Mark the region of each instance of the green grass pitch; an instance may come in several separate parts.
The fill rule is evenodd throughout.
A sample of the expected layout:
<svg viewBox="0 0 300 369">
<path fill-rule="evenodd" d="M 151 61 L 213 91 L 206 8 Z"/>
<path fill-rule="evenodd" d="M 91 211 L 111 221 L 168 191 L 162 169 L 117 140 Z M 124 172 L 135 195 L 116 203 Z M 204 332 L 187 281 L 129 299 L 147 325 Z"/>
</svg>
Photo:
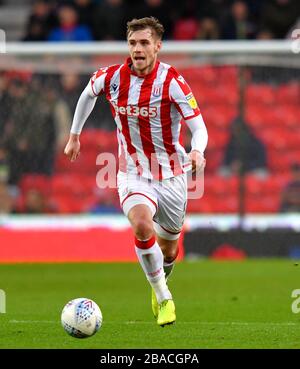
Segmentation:
<svg viewBox="0 0 300 369">
<path fill-rule="evenodd" d="M 293 289 L 300 289 L 300 267 L 292 260 L 266 260 L 262 259 L 239 262 L 185 261 L 177 264 L 169 283 L 176 304 L 177 320 L 175 325 L 162 328 L 157 325 L 152 315 L 150 303 L 150 289 L 139 265 L 134 263 L 90 264 L 32 264 L 0 265 L 0 288 L 6 292 L 6 314 L 0 314 L 0 348 L 172 348 L 300 348 L 300 314 L 294 314 L 291 309 L 293 300 L 291 296 Z M 76 339 L 67 335 L 61 326 L 60 319 L 61 311 L 66 302 L 77 297 L 86 297 L 94 299 L 101 308 L 104 319 L 101 330 L 95 336 L 85 339 Z"/>
</svg>

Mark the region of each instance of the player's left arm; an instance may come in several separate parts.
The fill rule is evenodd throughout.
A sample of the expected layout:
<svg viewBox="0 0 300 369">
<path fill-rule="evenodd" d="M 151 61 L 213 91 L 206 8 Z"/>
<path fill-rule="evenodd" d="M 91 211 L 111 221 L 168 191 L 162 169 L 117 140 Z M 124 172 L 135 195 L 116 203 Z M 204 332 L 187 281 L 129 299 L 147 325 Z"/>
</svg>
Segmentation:
<svg viewBox="0 0 300 369">
<path fill-rule="evenodd" d="M 189 154 L 190 159 L 192 163 L 192 172 L 201 171 L 205 168 L 206 160 L 204 156 L 204 152 L 207 145 L 208 139 L 208 135 L 206 127 L 201 114 L 193 118 L 186 120 L 185 121 L 190 130 L 192 134 L 191 147 L 191 151 Z"/>
<path fill-rule="evenodd" d="M 190 130 L 192 135 L 191 146 L 191 151 L 189 154 L 192 164 L 192 172 L 204 169 L 206 162 L 204 157 L 204 153 L 208 140 L 208 133 L 196 100 L 189 86 L 185 81 L 182 76 L 179 75 L 174 77 L 170 84 L 170 99 L 174 102 L 177 109 L 186 123 Z"/>
</svg>

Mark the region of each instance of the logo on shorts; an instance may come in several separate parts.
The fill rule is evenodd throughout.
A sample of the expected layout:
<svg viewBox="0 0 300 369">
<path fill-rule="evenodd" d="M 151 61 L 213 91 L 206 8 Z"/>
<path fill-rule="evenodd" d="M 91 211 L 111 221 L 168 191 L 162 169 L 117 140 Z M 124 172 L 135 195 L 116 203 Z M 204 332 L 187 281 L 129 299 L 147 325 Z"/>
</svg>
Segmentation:
<svg viewBox="0 0 300 369">
<path fill-rule="evenodd" d="M 131 194 L 130 193 L 127 187 L 122 191 L 122 196 L 126 196 L 127 194 Z"/>
</svg>

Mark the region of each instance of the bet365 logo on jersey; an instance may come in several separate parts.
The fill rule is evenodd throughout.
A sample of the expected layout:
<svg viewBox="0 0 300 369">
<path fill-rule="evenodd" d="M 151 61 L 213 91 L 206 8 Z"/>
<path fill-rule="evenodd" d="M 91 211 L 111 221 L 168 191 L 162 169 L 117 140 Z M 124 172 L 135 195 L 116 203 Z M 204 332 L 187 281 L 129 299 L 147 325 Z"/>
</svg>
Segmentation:
<svg viewBox="0 0 300 369">
<path fill-rule="evenodd" d="M 132 105 L 124 106 L 118 106 L 115 104 L 113 104 L 116 114 L 119 115 L 119 114 L 124 115 L 137 117 L 141 116 L 142 117 L 148 117 L 152 118 L 157 116 L 157 107 L 140 107 Z"/>
</svg>

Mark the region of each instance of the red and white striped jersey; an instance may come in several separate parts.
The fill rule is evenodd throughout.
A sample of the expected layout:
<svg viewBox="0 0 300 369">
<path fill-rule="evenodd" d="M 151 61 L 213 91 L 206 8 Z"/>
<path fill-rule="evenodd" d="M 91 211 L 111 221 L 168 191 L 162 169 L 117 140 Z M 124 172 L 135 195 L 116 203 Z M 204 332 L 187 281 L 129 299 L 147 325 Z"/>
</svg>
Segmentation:
<svg viewBox="0 0 300 369">
<path fill-rule="evenodd" d="M 129 173 L 135 173 L 150 179 L 167 179 L 183 173 L 190 169 L 191 165 L 185 150 L 179 143 L 180 127 L 182 118 L 186 120 L 198 116 L 200 112 L 190 88 L 181 75 L 170 65 L 157 61 L 156 66 L 150 74 L 140 77 L 130 68 L 131 61 L 129 57 L 124 64 L 102 68 L 95 72 L 90 81 L 93 92 L 97 97 L 104 93 L 111 106 L 112 113 L 116 122 L 119 147 L 119 170 Z"/>
</svg>

